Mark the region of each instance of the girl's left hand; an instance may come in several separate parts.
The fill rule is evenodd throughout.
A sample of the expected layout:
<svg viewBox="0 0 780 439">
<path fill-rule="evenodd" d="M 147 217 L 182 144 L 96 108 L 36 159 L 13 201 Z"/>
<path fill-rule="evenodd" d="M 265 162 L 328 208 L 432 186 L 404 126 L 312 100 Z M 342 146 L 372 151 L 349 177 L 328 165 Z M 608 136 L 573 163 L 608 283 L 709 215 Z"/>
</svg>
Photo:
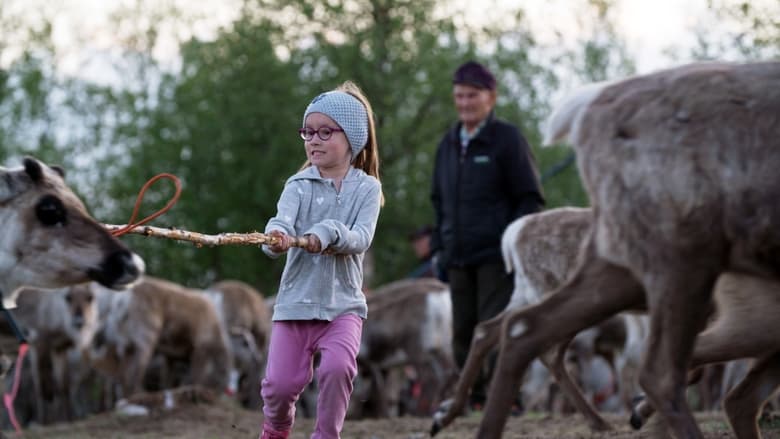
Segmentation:
<svg viewBox="0 0 780 439">
<path fill-rule="evenodd" d="M 304 236 L 307 238 L 307 244 L 304 248 L 307 252 L 314 253 L 319 253 L 322 251 L 321 246 L 321 242 L 317 236 L 313 234 L 308 234 Z"/>
<path fill-rule="evenodd" d="M 290 248 L 291 244 L 291 238 L 283 232 L 276 230 L 272 230 L 269 235 L 277 239 L 276 243 L 269 246 L 272 251 L 276 253 L 284 253 Z"/>
</svg>

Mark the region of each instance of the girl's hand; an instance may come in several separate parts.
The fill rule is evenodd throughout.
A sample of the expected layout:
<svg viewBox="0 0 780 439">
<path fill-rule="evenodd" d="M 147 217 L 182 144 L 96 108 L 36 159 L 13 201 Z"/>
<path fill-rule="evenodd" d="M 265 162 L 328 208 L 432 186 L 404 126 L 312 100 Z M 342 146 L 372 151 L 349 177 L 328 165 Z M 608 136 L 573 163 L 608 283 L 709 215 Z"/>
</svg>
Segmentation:
<svg viewBox="0 0 780 439">
<path fill-rule="evenodd" d="M 304 236 L 307 238 L 307 244 L 304 248 L 307 252 L 314 253 L 319 253 L 322 251 L 321 246 L 321 242 L 317 236 L 313 234 L 308 234 Z"/>
<path fill-rule="evenodd" d="M 292 239 L 288 235 L 283 232 L 276 230 L 272 230 L 269 234 L 269 236 L 277 238 L 277 242 L 274 244 L 269 244 L 269 248 L 276 253 L 283 253 L 287 251 L 291 247 L 291 243 Z"/>
</svg>

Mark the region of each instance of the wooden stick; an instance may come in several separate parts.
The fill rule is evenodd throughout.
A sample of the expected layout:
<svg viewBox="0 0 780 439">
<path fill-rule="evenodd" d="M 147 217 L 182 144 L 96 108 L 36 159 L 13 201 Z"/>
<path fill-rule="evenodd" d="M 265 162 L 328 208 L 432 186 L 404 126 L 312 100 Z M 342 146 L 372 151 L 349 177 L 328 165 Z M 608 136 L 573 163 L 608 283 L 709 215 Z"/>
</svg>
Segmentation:
<svg viewBox="0 0 780 439">
<path fill-rule="evenodd" d="M 264 244 L 273 245 L 277 243 L 278 239 L 272 236 L 257 232 L 247 233 L 223 233 L 215 235 L 210 235 L 173 228 L 162 228 L 150 226 L 138 226 L 126 232 L 128 233 L 160 238 L 191 242 L 198 248 L 205 246 L 236 245 L 248 245 L 259 246 Z M 291 247 L 306 247 L 308 241 L 307 237 L 301 236 L 293 236 Z M 120 225 L 102 224 L 111 232 L 124 228 L 127 225 Z"/>
</svg>

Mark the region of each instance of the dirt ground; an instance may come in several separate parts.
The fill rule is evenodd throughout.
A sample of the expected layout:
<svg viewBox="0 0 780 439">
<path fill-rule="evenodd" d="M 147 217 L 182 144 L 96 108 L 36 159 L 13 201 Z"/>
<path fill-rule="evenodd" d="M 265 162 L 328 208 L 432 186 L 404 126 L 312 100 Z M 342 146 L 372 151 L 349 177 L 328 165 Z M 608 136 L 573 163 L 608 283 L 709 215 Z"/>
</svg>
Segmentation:
<svg viewBox="0 0 780 439">
<path fill-rule="evenodd" d="M 111 413 L 100 414 L 71 424 L 64 424 L 41 427 L 34 426 L 27 429 L 23 437 L 27 439 L 55 438 L 60 439 L 93 438 L 109 439 L 132 438 L 242 439 L 257 438 L 263 414 L 258 411 L 248 411 L 238 407 L 233 402 L 221 400 L 213 403 L 201 403 L 155 412 L 143 417 L 132 417 Z M 544 414 L 528 414 L 510 418 L 503 438 L 522 439 L 583 438 L 602 439 L 652 438 L 659 436 L 651 431 L 635 432 L 628 427 L 625 416 L 611 415 L 605 416 L 615 427 L 615 431 L 606 433 L 591 433 L 578 415 L 552 417 Z M 347 421 L 342 435 L 344 439 L 419 439 L 428 437 L 430 418 L 403 417 L 380 420 Z M 460 419 L 436 436 L 442 439 L 462 439 L 474 437 L 480 418 L 479 412 Z M 720 439 L 733 437 L 720 412 L 697 414 L 707 439 Z M 761 424 L 765 439 L 780 439 L 780 413 L 776 413 Z M 297 419 L 291 439 L 309 438 L 313 428 L 313 419 Z M 4 432 L 7 438 L 17 437 L 11 432 Z"/>
</svg>

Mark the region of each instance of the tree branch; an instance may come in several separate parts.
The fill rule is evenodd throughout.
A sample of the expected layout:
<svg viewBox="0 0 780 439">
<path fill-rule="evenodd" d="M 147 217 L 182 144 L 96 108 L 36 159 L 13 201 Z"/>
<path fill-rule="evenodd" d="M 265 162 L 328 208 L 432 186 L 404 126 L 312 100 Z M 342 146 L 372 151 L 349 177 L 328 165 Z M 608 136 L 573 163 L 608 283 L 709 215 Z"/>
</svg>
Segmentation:
<svg viewBox="0 0 780 439">
<path fill-rule="evenodd" d="M 198 248 L 205 246 L 211 247 L 225 245 L 248 245 L 259 246 L 264 244 L 271 245 L 276 244 L 279 240 L 275 237 L 258 232 L 246 233 L 223 233 L 215 235 L 210 235 L 173 228 L 163 228 L 148 226 L 138 226 L 124 233 L 136 234 L 145 236 L 191 242 Z M 292 236 L 292 247 L 306 247 L 308 240 L 306 237 L 296 237 Z M 107 229 L 112 232 L 122 229 L 126 225 L 117 225 L 103 224 Z"/>
</svg>

